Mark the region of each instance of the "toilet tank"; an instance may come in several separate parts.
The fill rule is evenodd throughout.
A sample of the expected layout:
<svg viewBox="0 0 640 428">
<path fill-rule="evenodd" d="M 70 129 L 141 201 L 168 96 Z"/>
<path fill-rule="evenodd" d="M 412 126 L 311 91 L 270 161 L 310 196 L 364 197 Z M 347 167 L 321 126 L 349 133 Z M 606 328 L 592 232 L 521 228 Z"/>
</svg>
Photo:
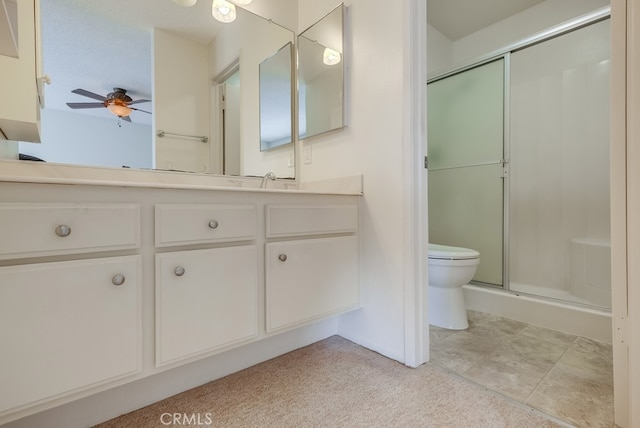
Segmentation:
<svg viewBox="0 0 640 428">
<path fill-rule="evenodd" d="M 610 240 L 587 238 L 574 238 L 571 242 L 571 255 L 570 288 L 572 294 L 586 301 L 584 303 L 611 309 L 611 247 Z"/>
</svg>

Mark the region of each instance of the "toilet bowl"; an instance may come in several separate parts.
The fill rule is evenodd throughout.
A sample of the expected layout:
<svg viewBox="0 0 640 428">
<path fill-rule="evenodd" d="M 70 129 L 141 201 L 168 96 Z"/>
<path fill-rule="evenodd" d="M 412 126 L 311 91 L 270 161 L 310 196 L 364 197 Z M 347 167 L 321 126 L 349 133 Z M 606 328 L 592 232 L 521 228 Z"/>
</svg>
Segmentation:
<svg viewBox="0 0 640 428">
<path fill-rule="evenodd" d="M 447 329 L 460 330 L 468 328 L 468 323 L 462 287 L 472 279 L 479 263 L 479 252 L 470 249 L 429 243 L 428 251 L 429 301 L 429 324 Z"/>
</svg>

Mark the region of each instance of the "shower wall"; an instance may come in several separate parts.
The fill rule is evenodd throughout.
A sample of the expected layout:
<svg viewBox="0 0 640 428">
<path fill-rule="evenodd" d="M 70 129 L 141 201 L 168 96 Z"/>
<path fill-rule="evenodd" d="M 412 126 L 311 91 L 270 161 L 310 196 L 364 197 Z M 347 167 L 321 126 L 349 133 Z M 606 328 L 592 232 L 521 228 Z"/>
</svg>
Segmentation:
<svg viewBox="0 0 640 428">
<path fill-rule="evenodd" d="M 510 191 L 509 286 L 511 290 L 610 308 L 609 153 L 609 19 L 511 54 L 510 115 Z"/>
</svg>

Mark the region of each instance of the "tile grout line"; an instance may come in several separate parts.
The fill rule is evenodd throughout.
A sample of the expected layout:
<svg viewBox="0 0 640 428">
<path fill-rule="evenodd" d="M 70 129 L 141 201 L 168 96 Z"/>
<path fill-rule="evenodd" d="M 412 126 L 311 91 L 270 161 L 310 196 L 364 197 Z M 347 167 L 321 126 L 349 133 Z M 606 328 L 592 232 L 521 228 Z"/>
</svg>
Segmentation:
<svg viewBox="0 0 640 428">
<path fill-rule="evenodd" d="M 539 387 L 542 383 L 549 375 L 553 369 L 562 358 L 566 354 L 573 344 L 577 341 L 580 336 L 576 336 L 576 337 L 565 349 L 562 353 L 551 366 L 540 380 L 533 389 L 525 401 L 525 404 L 530 405 L 529 401 L 533 395 L 537 391 Z"/>
</svg>

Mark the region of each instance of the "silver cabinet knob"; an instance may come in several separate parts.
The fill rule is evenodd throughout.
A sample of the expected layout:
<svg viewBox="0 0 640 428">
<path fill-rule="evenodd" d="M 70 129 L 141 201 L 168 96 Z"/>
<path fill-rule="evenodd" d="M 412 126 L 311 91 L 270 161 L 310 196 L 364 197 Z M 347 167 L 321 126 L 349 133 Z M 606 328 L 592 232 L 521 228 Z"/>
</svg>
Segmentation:
<svg viewBox="0 0 640 428">
<path fill-rule="evenodd" d="M 219 226 L 219 222 L 216 220 L 211 220 L 208 224 L 209 228 L 211 229 L 215 229 Z"/>
<path fill-rule="evenodd" d="M 69 226 L 65 225 L 58 225 L 55 230 L 55 234 L 60 237 L 66 237 L 70 235 L 71 233 L 71 229 Z"/>
<path fill-rule="evenodd" d="M 124 284 L 125 280 L 125 276 L 121 274 L 117 274 L 112 277 L 112 283 L 117 286 L 120 286 Z"/>
<path fill-rule="evenodd" d="M 278 257 L 278 258 L 281 262 L 285 262 L 287 259 L 287 255 L 285 254 L 280 254 Z"/>
<path fill-rule="evenodd" d="M 175 268 L 174 273 L 176 276 L 180 277 L 184 275 L 186 271 L 184 267 L 180 266 Z"/>
</svg>

